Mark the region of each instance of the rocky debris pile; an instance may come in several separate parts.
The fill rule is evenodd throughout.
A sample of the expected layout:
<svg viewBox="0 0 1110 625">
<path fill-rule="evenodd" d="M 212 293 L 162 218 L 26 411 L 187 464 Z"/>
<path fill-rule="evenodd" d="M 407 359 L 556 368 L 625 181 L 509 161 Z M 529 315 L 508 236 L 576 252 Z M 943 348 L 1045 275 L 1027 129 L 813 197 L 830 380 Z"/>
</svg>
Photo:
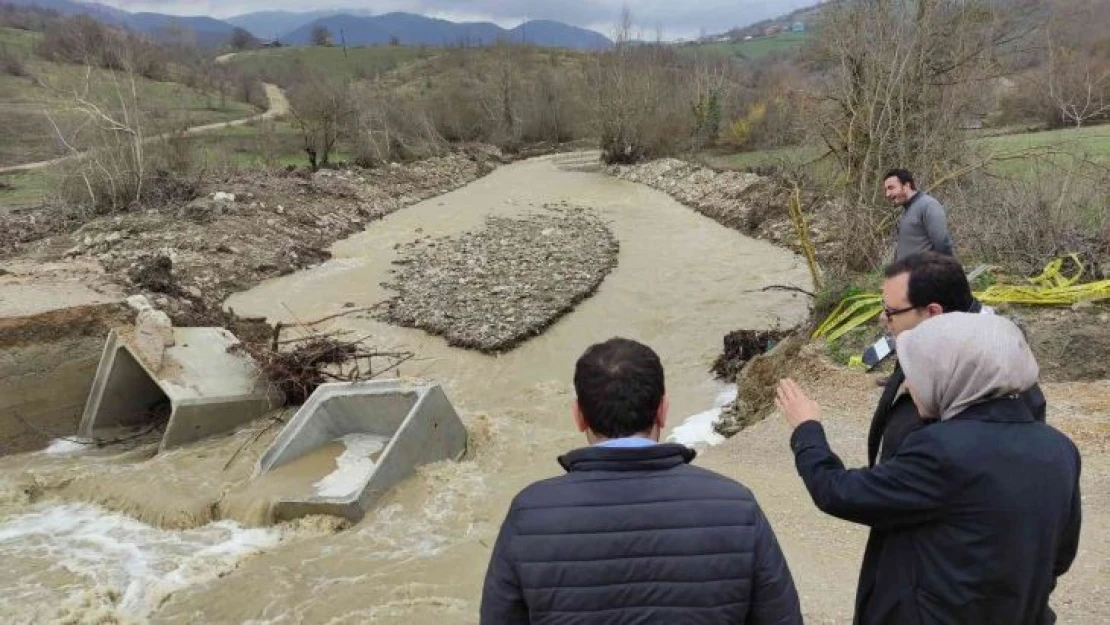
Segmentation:
<svg viewBox="0 0 1110 625">
<path fill-rule="evenodd" d="M 1011 318 L 1025 331 L 1031 347 L 1040 367 L 1042 381 L 1054 382 L 1110 380 L 1110 360 L 1106 357 L 1110 352 L 1110 304 L 1093 302 L 1083 302 L 1068 308 L 1020 309 L 1008 306 L 1000 307 L 998 312 Z"/>
<path fill-rule="evenodd" d="M 546 210 L 520 218 L 489 217 L 482 229 L 454 238 L 423 238 L 401 249 L 393 283 L 388 286 L 399 293 L 381 314 L 382 320 L 408 327 L 415 327 L 446 338 L 449 344 L 492 353 L 505 351 L 538 334 L 593 293 L 618 262 L 618 243 L 611 231 L 594 213 L 584 208 L 544 206 Z"/>
<path fill-rule="evenodd" d="M 742 370 L 745 364 L 755 357 L 772 349 L 782 340 L 790 335 L 793 331 L 773 330 L 739 330 L 730 333 L 723 338 L 724 350 L 715 362 L 711 370 L 718 378 L 733 381 Z"/>
<path fill-rule="evenodd" d="M 404 165 L 392 165 L 369 170 L 323 170 L 314 174 L 303 172 L 253 172 L 214 182 L 206 194 L 185 204 L 91 219 L 71 234 L 41 238 L 17 251 L 44 262 L 63 257 L 100 262 L 111 279 L 150 295 L 153 302 L 168 313 L 177 325 L 213 324 L 204 311 L 218 311 L 225 297 L 259 282 L 323 262 L 331 257 L 326 248 L 337 240 L 364 229 L 368 223 L 414 203 L 454 190 L 488 173 L 500 162 L 488 153 L 471 151 Z"/>
<path fill-rule="evenodd" d="M 8 210 L 0 210 L 0 258 L 4 258 L 19 252 L 30 243 L 76 226 L 77 217 L 69 211 L 58 210 L 55 206 L 43 211 L 36 207 L 34 208 L 20 208 Z"/>
<path fill-rule="evenodd" d="M 607 173 L 618 178 L 642 184 L 666 193 L 675 199 L 723 225 L 748 235 L 764 239 L 797 252 L 801 251 L 796 231 L 789 217 L 790 191 L 769 178 L 746 172 L 720 171 L 672 158 L 666 158 L 635 165 L 614 165 L 607 168 Z M 822 210 L 805 214 L 810 237 L 820 256 L 833 244 L 829 235 L 831 228 Z"/>
<path fill-rule="evenodd" d="M 769 351 L 751 358 L 736 377 L 738 393 L 737 399 L 722 410 L 720 418 L 713 428 L 720 434 L 728 438 L 766 418 L 774 408 L 775 387 L 781 379 L 795 374 L 801 360 L 800 355 L 804 348 L 807 348 L 808 338 L 804 333 L 798 333 L 784 339 Z"/>
</svg>

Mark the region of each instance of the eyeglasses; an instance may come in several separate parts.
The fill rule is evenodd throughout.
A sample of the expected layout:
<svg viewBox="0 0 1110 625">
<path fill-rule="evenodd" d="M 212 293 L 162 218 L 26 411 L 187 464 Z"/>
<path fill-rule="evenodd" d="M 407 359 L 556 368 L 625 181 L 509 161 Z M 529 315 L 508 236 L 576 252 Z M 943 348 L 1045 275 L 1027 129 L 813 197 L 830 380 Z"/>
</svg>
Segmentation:
<svg viewBox="0 0 1110 625">
<path fill-rule="evenodd" d="M 884 303 L 882 313 L 889 319 L 901 314 L 914 310 L 919 307 L 913 305 L 904 308 L 898 309 L 892 309 L 888 307 Z"/>
</svg>

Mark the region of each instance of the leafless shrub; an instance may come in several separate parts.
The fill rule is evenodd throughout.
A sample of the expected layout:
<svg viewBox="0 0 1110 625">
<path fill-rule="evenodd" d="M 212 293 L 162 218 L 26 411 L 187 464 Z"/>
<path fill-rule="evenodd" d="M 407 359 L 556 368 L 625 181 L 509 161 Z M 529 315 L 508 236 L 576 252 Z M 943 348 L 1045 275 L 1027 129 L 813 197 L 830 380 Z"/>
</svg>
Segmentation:
<svg viewBox="0 0 1110 625">
<path fill-rule="evenodd" d="M 0 74 L 5 74 L 16 77 L 26 77 L 30 76 L 30 72 L 27 66 L 25 57 L 17 50 L 10 48 L 4 44 L 0 44 Z"/>
<path fill-rule="evenodd" d="M 288 91 L 290 111 L 303 139 L 304 149 L 313 171 L 329 165 L 331 156 L 342 132 L 350 123 L 356 113 L 356 106 L 351 88 L 346 84 L 332 77 L 319 73 L 309 72 Z"/>
<path fill-rule="evenodd" d="M 945 188 L 944 196 L 951 219 L 953 233 L 959 253 L 971 260 L 999 264 L 1028 272 L 1039 271 L 1051 258 L 1075 253 L 1089 259 L 1101 259 L 1110 253 L 1110 209 L 1105 200 L 1110 193 L 1110 174 L 1101 169 L 1077 165 L 1064 168 L 1052 163 L 1030 164 L 1031 171 L 1019 179 L 1000 178 L 979 173 L 962 179 Z"/>
<path fill-rule="evenodd" d="M 59 194 L 66 203 L 89 213 L 102 214 L 129 210 L 138 205 L 158 205 L 188 200 L 197 196 L 200 173 L 189 171 L 192 165 L 191 147 L 183 137 L 160 137 L 145 135 L 145 115 L 141 107 L 135 74 L 111 72 L 108 76 L 114 83 L 114 98 L 110 101 L 96 97 L 91 89 L 92 67 L 87 72 L 83 91 L 73 94 L 72 106 L 84 119 L 84 125 L 91 129 L 91 137 L 86 133 L 85 142 L 91 146 L 83 152 L 77 149 L 53 116 L 49 116 L 57 137 L 74 155 L 74 165 L 60 186 Z"/>
<path fill-rule="evenodd" d="M 696 125 L 682 86 L 685 73 L 674 52 L 659 46 L 635 46 L 619 43 L 615 50 L 599 55 L 590 75 L 590 88 L 594 96 L 593 120 L 604 158 L 608 163 L 631 163 L 645 159 L 674 154 L 682 149 L 686 141 L 695 134 Z"/>
<path fill-rule="evenodd" d="M 356 92 L 357 110 L 353 121 L 351 134 L 354 138 L 354 163 L 360 166 L 373 167 L 387 162 L 412 160 L 440 155 L 445 151 L 447 142 L 437 132 L 434 121 L 420 105 L 411 99 L 384 93 L 373 88 L 363 87 Z"/>
</svg>

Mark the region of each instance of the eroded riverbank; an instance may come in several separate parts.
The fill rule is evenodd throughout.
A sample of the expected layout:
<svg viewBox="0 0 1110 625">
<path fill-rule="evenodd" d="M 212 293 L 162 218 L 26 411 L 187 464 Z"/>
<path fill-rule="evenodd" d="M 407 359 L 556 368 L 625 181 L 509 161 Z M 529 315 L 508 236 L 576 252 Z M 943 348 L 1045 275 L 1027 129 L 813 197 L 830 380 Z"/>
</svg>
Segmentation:
<svg viewBox="0 0 1110 625">
<path fill-rule="evenodd" d="M 369 335 L 382 348 L 403 347 L 419 355 L 401 374 L 440 381 L 458 408 L 471 433 L 471 448 L 465 461 L 428 467 L 396 489 L 361 523 L 348 531 L 280 543 L 235 563 L 234 571 L 178 589 L 148 615 L 153 622 L 241 623 L 392 622 L 475 622 L 481 580 L 493 536 L 511 497 L 527 482 L 557 474 L 556 456 L 582 443 L 569 422 L 573 362 L 588 344 L 616 335 L 641 339 L 659 350 L 667 370 L 675 426 L 686 416 L 711 408 L 721 388 L 708 371 L 728 330 L 797 324 L 808 312 L 805 297 L 785 292 L 757 292 L 771 283 L 809 286 L 804 261 L 787 251 L 742 236 L 694 212 L 657 191 L 588 171 L 590 155 L 557 155 L 506 166 L 461 189 L 393 213 L 332 248 L 333 261 L 265 283 L 226 302 L 240 313 L 293 323 L 384 301 L 393 295 L 383 286 L 399 247 L 425 236 L 454 236 L 479 228 L 488 216 L 514 217 L 556 201 L 589 208 L 605 221 L 621 246 L 617 265 L 592 296 L 537 337 L 498 357 L 449 347 L 444 339 L 357 315 L 336 319 L 328 329 Z M 147 460 L 143 455 L 106 460 L 25 455 L 0 460 L 3 475 L 32 481 L 40 494 L 4 508 L 8 514 L 26 514 L 49 498 L 96 502 L 167 528 L 190 528 L 215 519 L 222 494 L 244 480 L 273 431 L 250 443 L 256 430 L 249 430 Z M 0 586 L 9 586 L 18 569 L 0 574 Z M 227 468 L 224 463 L 246 442 L 246 447 Z M 55 564 L 64 567 L 65 553 L 54 553 Z"/>
</svg>

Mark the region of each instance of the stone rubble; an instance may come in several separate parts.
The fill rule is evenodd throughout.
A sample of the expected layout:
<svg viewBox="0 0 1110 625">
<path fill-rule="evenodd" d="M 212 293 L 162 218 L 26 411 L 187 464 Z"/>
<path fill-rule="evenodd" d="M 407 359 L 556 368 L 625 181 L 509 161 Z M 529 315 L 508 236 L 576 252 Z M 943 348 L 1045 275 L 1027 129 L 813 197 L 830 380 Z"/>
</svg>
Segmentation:
<svg viewBox="0 0 1110 625">
<path fill-rule="evenodd" d="M 489 217 L 482 229 L 454 238 L 424 238 L 401 248 L 393 282 L 387 286 L 398 292 L 380 316 L 388 322 L 421 329 L 446 338 L 449 344 L 490 353 L 503 352 L 538 334 L 594 292 L 617 263 L 619 244 L 607 226 L 589 209 L 547 205 L 544 210 L 518 218 Z"/>
<path fill-rule="evenodd" d="M 642 184 L 666 193 L 678 201 L 725 226 L 751 236 L 766 240 L 796 252 L 802 252 L 796 230 L 789 217 L 790 191 L 770 178 L 746 172 L 721 171 L 673 158 L 666 158 L 635 165 L 613 165 L 606 168 L 608 174 L 621 179 Z M 819 210 L 807 212 L 805 216 L 810 238 L 820 258 L 830 252 L 835 244 L 830 235 L 831 229 L 827 215 L 831 205 Z"/>
<path fill-rule="evenodd" d="M 327 249 L 333 242 L 365 228 L 367 224 L 411 204 L 452 191 L 492 171 L 503 160 L 498 153 L 475 148 L 398 167 L 367 169 L 240 173 L 226 180 L 213 181 L 211 190 L 188 203 L 156 209 L 138 209 L 125 213 L 91 218 L 72 231 L 50 236 L 48 232 L 68 229 L 45 219 L 46 237 L 19 230 L 21 239 L 0 243 L 0 257 L 14 254 L 47 262 L 69 257 L 74 262 L 93 260 L 103 266 L 108 277 L 134 292 L 163 295 L 157 303 L 178 324 L 214 324 L 215 320 L 194 319 L 199 310 L 218 310 L 226 296 L 265 280 L 317 264 L 331 258 Z M 0 233 L 22 222 L 15 219 L 0 224 Z"/>
</svg>

